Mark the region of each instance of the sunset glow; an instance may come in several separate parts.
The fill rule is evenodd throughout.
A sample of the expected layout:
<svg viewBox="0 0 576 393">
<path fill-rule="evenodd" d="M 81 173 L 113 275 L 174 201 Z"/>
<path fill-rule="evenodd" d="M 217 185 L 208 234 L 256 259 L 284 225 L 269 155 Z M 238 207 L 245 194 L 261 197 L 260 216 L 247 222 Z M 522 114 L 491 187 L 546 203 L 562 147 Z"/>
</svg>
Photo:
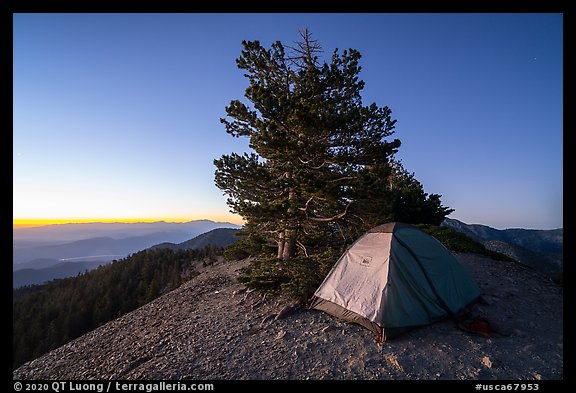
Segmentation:
<svg viewBox="0 0 576 393">
<path fill-rule="evenodd" d="M 13 218 L 13 227 L 25 227 L 51 225 L 59 224 L 82 223 L 90 223 L 94 222 L 105 223 L 132 223 L 153 222 L 157 222 L 161 221 L 179 223 L 197 220 L 209 220 L 217 222 L 227 222 L 240 225 L 244 224 L 242 218 L 236 215 L 228 214 L 230 215 L 223 215 L 200 217 L 192 217 L 184 218 L 180 217 L 174 218 L 175 217 L 141 218 L 85 218 L 77 219 L 71 218 L 67 219 L 59 218 L 45 218 L 41 219 L 19 218 Z"/>
</svg>

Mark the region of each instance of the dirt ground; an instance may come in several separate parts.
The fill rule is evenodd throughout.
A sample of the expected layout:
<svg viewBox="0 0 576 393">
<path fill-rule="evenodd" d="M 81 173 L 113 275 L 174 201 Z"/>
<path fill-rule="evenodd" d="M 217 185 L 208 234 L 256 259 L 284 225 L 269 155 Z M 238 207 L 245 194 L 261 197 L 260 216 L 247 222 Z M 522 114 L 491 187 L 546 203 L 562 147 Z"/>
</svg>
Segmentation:
<svg viewBox="0 0 576 393">
<path fill-rule="evenodd" d="M 377 344 L 372 333 L 362 327 L 342 322 L 322 312 L 303 308 L 292 309 L 288 300 L 266 297 L 246 290 L 236 279 L 239 270 L 248 261 L 226 262 L 220 261 L 186 284 L 146 305 L 22 366 L 13 372 L 13 379 L 307 379 L 406 379 L 410 380 L 449 379 L 459 380 L 482 379 L 546 380 L 563 378 L 563 289 L 532 270 L 513 263 L 496 261 L 473 254 L 456 254 L 457 258 L 470 272 L 484 292 L 484 303 L 472 307 L 473 314 L 484 316 L 498 332 L 488 338 L 463 332 L 450 319 L 413 330 L 382 345 Z"/>
</svg>

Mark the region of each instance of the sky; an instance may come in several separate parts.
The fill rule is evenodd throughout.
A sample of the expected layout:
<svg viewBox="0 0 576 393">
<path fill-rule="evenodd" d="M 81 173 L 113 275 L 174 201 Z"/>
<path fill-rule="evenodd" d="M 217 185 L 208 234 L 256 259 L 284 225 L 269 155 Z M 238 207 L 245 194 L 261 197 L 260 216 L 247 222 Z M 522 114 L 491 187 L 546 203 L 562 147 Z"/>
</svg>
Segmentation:
<svg viewBox="0 0 576 393">
<path fill-rule="evenodd" d="M 84 221 L 187 221 L 202 218 L 240 223 L 242 219 L 229 213 L 225 195 L 214 185 L 214 160 L 224 154 L 248 152 L 248 140 L 230 137 L 220 122 L 231 99 L 247 102 L 243 95 L 248 82 L 234 62 L 242 50 L 241 40 L 258 40 L 266 47 L 278 40 L 289 46 L 299 39 L 298 30 L 307 27 L 329 57 L 335 49 L 355 48 L 362 54 L 360 79 L 364 80 L 363 101 L 389 107 L 397 122 L 394 137 L 403 141 L 397 156 L 423 185 L 426 192 L 441 194 L 443 204 L 456 210 L 448 217 L 501 229 L 514 228 L 550 229 L 563 227 L 563 14 L 336 14 L 13 14 L 13 223 Z"/>
</svg>

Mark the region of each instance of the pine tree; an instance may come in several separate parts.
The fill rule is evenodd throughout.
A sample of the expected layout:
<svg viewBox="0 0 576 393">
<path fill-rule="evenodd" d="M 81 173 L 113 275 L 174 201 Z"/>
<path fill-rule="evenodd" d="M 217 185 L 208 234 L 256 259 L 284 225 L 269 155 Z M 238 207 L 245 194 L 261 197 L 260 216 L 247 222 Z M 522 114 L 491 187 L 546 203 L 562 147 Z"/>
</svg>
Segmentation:
<svg viewBox="0 0 576 393">
<path fill-rule="evenodd" d="M 438 225 L 454 210 L 442 205 L 440 199 L 441 195 L 426 193 L 421 183 L 414 177 L 414 173 L 408 172 L 398 160 L 392 159 L 384 165 L 377 165 L 369 169 L 371 176 L 364 176 L 356 188 L 356 205 L 361 206 L 365 210 L 364 221 L 369 228 L 385 222 L 391 222 L 395 221 L 413 224 L 429 224 Z"/>
<path fill-rule="evenodd" d="M 250 153 L 225 155 L 216 161 L 215 184 L 229 196 L 227 202 L 232 212 L 243 216 L 250 232 L 277 244 L 277 258 L 286 260 L 295 255 L 297 248 L 307 257 L 309 239 L 319 239 L 337 235 L 353 237 L 386 214 L 393 206 L 388 179 L 393 175 L 393 157 L 400 145 L 399 139 L 387 140 L 394 132 L 395 122 L 389 108 L 363 104 L 361 94 L 365 82 L 359 79 L 361 54 L 353 49 L 333 52 L 330 62 L 320 62 L 321 47 L 306 29 L 301 31 L 301 41 L 294 47 L 285 47 L 279 40 L 266 49 L 257 41 L 243 41 L 243 50 L 236 62 L 250 82 L 244 93 L 250 104 L 234 100 L 226 108 L 227 117 L 221 120 L 230 136 L 249 138 Z M 376 205 L 385 210 L 373 213 Z"/>
</svg>

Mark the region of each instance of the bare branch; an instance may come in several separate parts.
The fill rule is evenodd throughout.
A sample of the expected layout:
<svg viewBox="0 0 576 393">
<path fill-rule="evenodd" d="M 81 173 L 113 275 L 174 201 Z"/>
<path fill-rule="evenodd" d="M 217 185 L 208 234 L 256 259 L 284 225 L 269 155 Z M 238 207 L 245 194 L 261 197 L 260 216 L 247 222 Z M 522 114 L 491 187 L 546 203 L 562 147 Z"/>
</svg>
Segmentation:
<svg viewBox="0 0 576 393">
<path fill-rule="evenodd" d="M 347 214 L 347 211 L 352 202 L 349 202 L 344 211 L 331 217 L 308 217 L 306 218 L 313 221 L 322 222 L 329 222 L 334 221 L 343 217 Z"/>
<path fill-rule="evenodd" d="M 357 179 L 357 176 L 345 176 L 340 178 L 328 181 L 329 183 L 333 183 L 344 180 L 348 180 Z"/>
<path fill-rule="evenodd" d="M 298 47 L 286 46 L 294 52 L 293 56 L 287 56 L 287 59 L 291 61 L 298 66 L 302 67 L 306 66 L 311 67 L 316 66 L 319 64 L 315 53 L 322 53 L 323 51 L 317 40 L 313 40 L 310 33 L 307 28 L 300 29 L 301 42 L 296 42 L 297 46 Z"/>
<path fill-rule="evenodd" d="M 340 225 L 337 221 L 336 223 L 335 223 L 339 230 L 340 234 L 345 242 L 346 240 L 346 238 Z"/>
<path fill-rule="evenodd" d="M 330 163 L 327 161 L 323 161 L 323 163 L 319 166 L 316 167 L 312 166 L 308 166 L 308 169 L 317 170 L 321 169 L 323 167 L 328 163 Z M 299 157 L 299 158 L 298 158 L 301 163 L 307 165 L 313 161 L 311 160 L 305 161 Z"/>
<path fill-rule="evenodd" d="M 282 173 L 280 176 L 279 175 L 276 179 L 276 180 L 280 180 L 286 177 L 287 177 L 287 172 Z"/>
<path fill-rule="evenodd" d="M 300 241 L 296 240 L 296 243 L 298 247 L 299 247 L 303 250 L 306 257 L 310 257 L 309 256 L 307 252 L 307 249 L 306 248 Z"/>
<path fill-rule="evenodd" d="M 354 214 L 353 217 L 355 217 L 359 219 L 365 226 L 366 224 L 365 220 L 361 217 L 362 216 L 356 215 Z"/>
<path fill-rule="evenodd" d="M 280 233 L 284 231 L 284 229 L 280 229 L 278 230 L 263 230 L 264 233 L 276 234 Z"/>
<path fill-rule="evenodd" d="M 297 208 L 301 211 L 307 212 L 309 203 L 311 202 L 314 197 L 315 196 L 313 196 L 309 198 L 306 203 L 304 208 Z"/>
<path fill-rule="evenodd" d="M 309 167 L 309 169 L 316 170 L 318 170 L 322 168 L 327 162 L 325 160 L 320 166 L 316 167 Z"/>
</svg>

